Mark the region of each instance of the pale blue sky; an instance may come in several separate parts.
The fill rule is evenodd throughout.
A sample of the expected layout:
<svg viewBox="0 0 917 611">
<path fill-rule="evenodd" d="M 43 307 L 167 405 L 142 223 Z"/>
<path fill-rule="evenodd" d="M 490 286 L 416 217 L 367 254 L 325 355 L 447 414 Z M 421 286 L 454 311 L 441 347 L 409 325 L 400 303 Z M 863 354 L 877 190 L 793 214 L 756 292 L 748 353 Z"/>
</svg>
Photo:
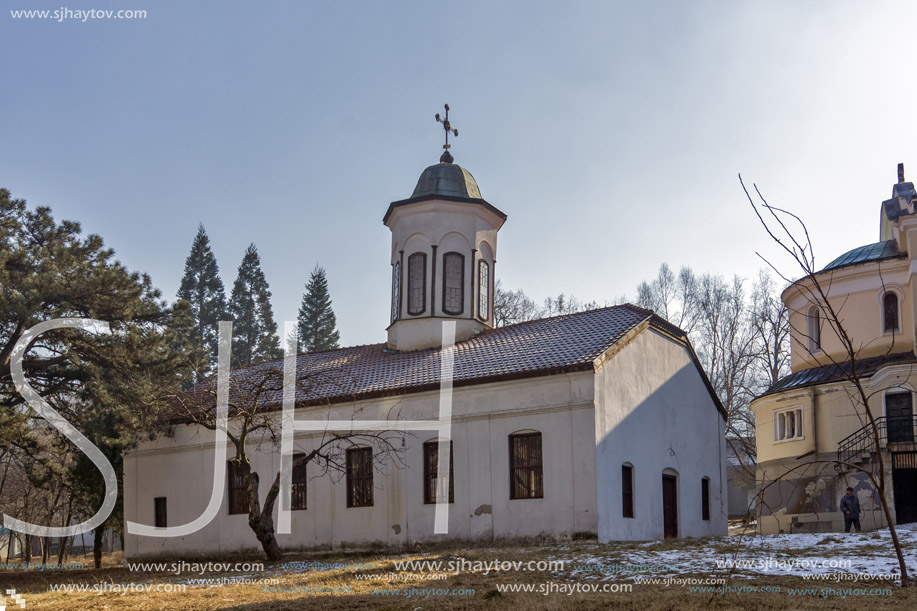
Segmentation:
<svg viewBox="0 0 917 611">
<path fill-rule="evenodd" d="M 127 266 L 148 272 L 169 299 L 173 299 L 198 221 L 206 225 L 228 290 L 249 241 L 258 244 L 279 322 L 295 316 L 307 276 L 316 262 L 326 267 L 344 345 L 382 341 L 389 314 L 389 231 L 380 222 L 389 202 L 410 196 L 418 176 L 441 152 L 441 134 L 432 117 L 447 101 L 460 134 L 453 149 L 456 161 L 475 175 L 484 197 L 510 216 L 500 234 L 497 274 L 507 287 L 523 289 L 537 300 L 562 291 L 599 302 L 634 293 L 637 282 L 655 275 L 660 263 L 751 277 L 761 265 L 754 252 L 776 255 L 745 201 L 735 174 L 757 182 L 772 202 L 798 211 L 809 224 L 821 265 L 854 246 L 877 241 L 879 203 L 889 196 L 898 162 L 905 162 L 909 178 L 917 178 L 917 47 L 908 33 L 917 25 L 917 6 L 906 3 L 849 2 L 217 2 L 4 0 L 1 17 L 0 184 L 34 205 L 51 205 L 57 217 L 80 220 L 86 232 L 100 233 Z M 12 20 L 10 9 L 61 9 L 146 9 L 146 20 Z"/>
</svg>

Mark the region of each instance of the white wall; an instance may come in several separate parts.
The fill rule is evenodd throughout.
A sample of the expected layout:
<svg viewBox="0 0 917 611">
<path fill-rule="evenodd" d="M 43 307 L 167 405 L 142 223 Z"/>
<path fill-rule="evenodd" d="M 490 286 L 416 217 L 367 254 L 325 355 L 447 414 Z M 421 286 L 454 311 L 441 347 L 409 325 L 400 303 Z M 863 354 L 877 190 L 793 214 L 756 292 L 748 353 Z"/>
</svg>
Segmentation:
<svg viewBox="0 0 917 611">
<path fill-rule="evenodd" d="M 662 474 L 665 469 L 677 471 L 678 533 L 680 537 L 723 535 L 727 532 L 725 473 L 725 425 L 686 348 L 649 328 L 638 335 L 600 367 L 596 375 L 596 470 L 600 541 L 661 539 L 664 535 L 662 507 Z M 635 518 L 622 518 L 621 465 L 626 462 L 633 464 Z M 710 477 L 710 521 L 701 520 L 701 478 Z"/>
<path fill-rule="evenodd" d="M 433 535 L 434 505 L 423 505 L 422 443 L 435 437 L 435 432 L 417 432 L 406 440 L 405 470 L 391 465 L 386 476 L 376 472 L 373 507 L 347 508 L 344 481 L 334 484 L 328 476 L 309 479 L 307 510 L 292 512 L 292 535 L 277 536 L 281 547 L 289 549 L 323 546 L 401 545 L 430 540 L 548 535 L 564 539 L 578 532 L 597 533 L 593 399 L 593 373 L 583 372 L 454 389 L 453 408 L 455 503 L 450 505 L 449 535 Z M 167 496 L 169 527 L 189 522 L 202 513 L 210 496 L 213 479 L 213 433 L 182 425 L 173 437 L 145 443 L 125 458 L 125 515 L 130 520 L 153 524 L 153 498 Z M 228 515 L 225 500 L 217 518 L 203 530 L 188 537 L 162 539 L 126 535 L 127 557 L 197 553 L 223 553 L 260 548 L 247 523 L 247 515 Z M 533 429 L 542 432 L 544 467 L 544 499 L 509 500 L 509 433 Z M 401 419 L 437 418 L 438 392 L 426 392 L 360 403 L 362 419 L 397 415 Z M 253 468 L 260 473 L 262 500 L 279 465 L 279 454 L 268 444 L 252 454 Z M 297 419 L 329 417 L 328 407 L 297 411 Z M 331 409 L 331 418 L 350 418 L 355 405 L 342 404 Z M 297 450 L 307 450 L 314 439 L 296 434 Z M 308 466 L 310 478 L 317 475 L 317 465 Z"/>
</svg>

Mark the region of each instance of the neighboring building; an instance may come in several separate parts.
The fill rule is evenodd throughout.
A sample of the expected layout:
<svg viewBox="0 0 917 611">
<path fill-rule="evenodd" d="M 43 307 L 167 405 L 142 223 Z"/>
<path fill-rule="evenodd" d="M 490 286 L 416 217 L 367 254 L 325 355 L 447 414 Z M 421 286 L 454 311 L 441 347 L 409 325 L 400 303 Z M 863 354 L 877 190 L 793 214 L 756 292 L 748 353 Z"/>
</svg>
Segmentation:
<svg viewBox="0 0 917 611">
<path fill-rule="evenodd" d="M 292 535 L 277 535 L 283 549 L 378 545 L 401 546 L 443 538 L 492 540 L 508 537 L 597 535 L 601 541 L 718 535 L 726 533 L 725 464 L 725 415 L 684 333 L 647 310 L 628 304 L 493 329 L 497 234 L 507 215 L 483 199 L 471 174 L 453 163 L 447 151 L 439 163 L 424 170 L 411 198 L 390 204 L 383 221 L 391 230 L 392 294 L 375 296 L 392 303 L 387 343 L 299 355 L 296 367 L 334 379 L 297 394 L 296 419 L 350 419 L 358 409 L 360 419 L 432 419 L 438 418 L 442 322 L 456 321 L 452 426 L 454 479 L 450 495 L 448 535 L 434 535 L 436 436 L 420 432 L 406 438 L 405 469 L 392 464 L 382 473 L 372 468 L 373 447 L 364 445 L 347 450 L 348 474 L 337 482 L 310 467 L 294 472 Z M 125 520 L 176 527 L 198 518 L 207 506 L 213 483 L 213 432 L 179 424 L 173 436 L 143 443 L 125 458 Z M 218 516 L 202 530 L 186 537 L 157 538 L 126 535 L 127 557 L 197 553 L 220 553 L 261 549 L 237 505 L 230 468 L 228 493 Z M 275 446 L 251 441 L 252 468 L 261 474 L 262 498 L 280 463 Z M 238 380 L 267 367 L 281 368 L 282 360 L 233 371 Z M 308 451 L 317 436 L 297 432 L 296 451 Z"/>
<path fill-rule="evenodd" d="M 917 358 L 915 354 L 915 306 L 917 302 L 917 194 L 912 183 L 904 181 L 903 166 L 899 165 L 899 182 L 893 186 L 892 198 L 881 203 L 880 242 L 853 249 L 828 264 L 816 276 L 856 348 L 855 370 L 860 373 L 881 438 L 878 449 L 867 417 L 849 379 L 850 359 L 837 334 L 813 298 L 811 278 L 798 281 L 784 291 L 782 298 L 789 311 L 792 334 L 791 373 L 752 403 L 756 427 L 759 490 L 763 490 L 759 505 L 758 529 L 763 533 L 840 530 L 845 525 L 837 504 L 848 486 L 854 487 L 863 511 L 861 519 L 864 529 L 886 525 L 877 493 L 866 474 L 838 463 L 860 466 L 877 473 L 878 452 L 884 460 L 888 497 L 896 523 L 917 522 L 917 447 L 914 442 L 914 391 L 917 386 Z"/>
<path fill-rule="evenodd" d="M 753 437 L 743 437 L 741 438 L 727 438 L 726 442 L 727 486 L 727 510 L 729 518 L 746 518 L 755 512 L 756 504 L 756 464 L 753 450 L 755 441 Z"/>
</svg>

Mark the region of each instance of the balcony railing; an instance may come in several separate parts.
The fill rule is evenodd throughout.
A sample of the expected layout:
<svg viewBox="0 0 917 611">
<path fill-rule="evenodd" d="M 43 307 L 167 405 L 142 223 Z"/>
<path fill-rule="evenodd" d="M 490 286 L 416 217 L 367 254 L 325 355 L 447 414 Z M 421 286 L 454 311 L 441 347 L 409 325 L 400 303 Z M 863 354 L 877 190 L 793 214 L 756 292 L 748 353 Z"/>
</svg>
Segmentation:
<svg viewBox="0 0 917 611">
<path fill-rule="evenodd" d="M 878 434 L 880 446 L 886 443 L 906 443 L 915 441 L 915 428 L 917 428 L 917 415 L 881 417 L 875 419 L 875 423 Z M 838 444 L 838 463 L 847 463 L 860 454 L 874 451 L 876 447 L 876 437 L 871 424 L 867 424 L 842 440 Z"/>
</svg>

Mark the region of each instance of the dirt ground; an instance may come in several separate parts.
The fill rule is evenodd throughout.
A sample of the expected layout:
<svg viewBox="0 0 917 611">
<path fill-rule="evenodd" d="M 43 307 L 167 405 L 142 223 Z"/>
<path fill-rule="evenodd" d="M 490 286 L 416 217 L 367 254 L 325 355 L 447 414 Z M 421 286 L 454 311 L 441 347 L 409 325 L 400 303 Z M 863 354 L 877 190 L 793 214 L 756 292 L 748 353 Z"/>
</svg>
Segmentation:
<svg viewBox="0 0 917 611">
<path fill-rule="evenodd" d="M 879 581 L 859 580 L 855 583 L 807 580 L 797 575 L 731 575 L 726 570 L 713 576 L 723 582 L 707 586 L 711 573 L 678 574 L 680 580 L 696 580 L 693 586 L 686 583 L 637 583 L 631 575 L 592 575 L 567 568 L 538 570 L 536 564 L 582 553 L 611 552 L 624 559 L 635 544 L 599 546 L 594 542 L 496 547 L 447 548 L 432 550 L 361 551 L 290 554 L 279 563 L 264 563 L 260 557 L 190 558 L 156 560 L 161 566 L 125 567 L 120 554 L 106 555 L 103 569 L 73 568 L 64 570 L 12 569 L 0 571 L 0 585 L 6 592 L 7 610 L 18 608 L 9 591 L 14 590 L 29 611 L 36 609 L 214 610 L 219 609 L 273 611 L 296 609 L 391 610 L 469 609 L 518 610 L 604 609 L 611 608 L 643 610 L 740 609 L 917 609 L 917 590 Z M 683 542 L 658 545 L 673 558 L 711 548 Z M 439 570 L 430 565 L 398 568 L 396 561 L 442 562 Z M 91 558 L 74 558 L 70 561 L 91 564 Z M 509 568 L 512 562 L 521 562 L 527 567 Z M 215 562 L 228 563 L 232 568 L 212 566 Z M 503 568 L 486 570 L 498 561 Z"/>
</svg>

